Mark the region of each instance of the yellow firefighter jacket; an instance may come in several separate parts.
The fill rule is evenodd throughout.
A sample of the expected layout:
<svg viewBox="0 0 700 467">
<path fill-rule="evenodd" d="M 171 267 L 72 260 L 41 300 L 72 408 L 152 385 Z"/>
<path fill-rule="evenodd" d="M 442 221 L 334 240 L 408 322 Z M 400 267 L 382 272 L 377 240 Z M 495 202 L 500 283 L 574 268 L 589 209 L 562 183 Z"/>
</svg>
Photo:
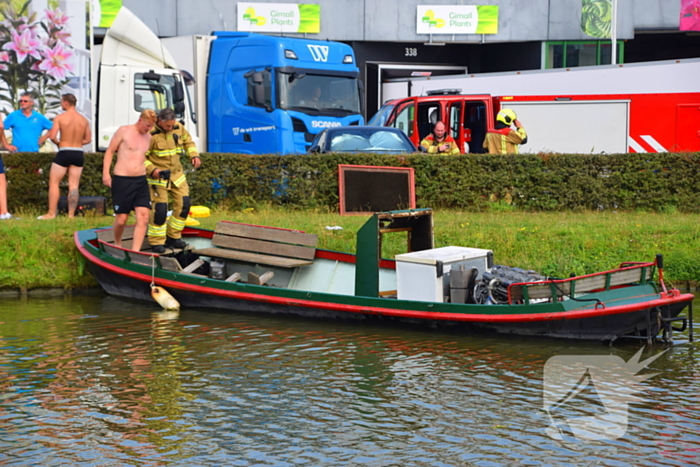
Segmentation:
<svg viewBox="0 0 700 467">
<path fill-rule="evenodd" d="M 145 161 L 146 172 L 149 176 L 148 183 L 154 185 L 167 186 L 168 180 L 156 179 L 150 178 L 150 174 L 156 169 L 163 170 L 170 170 L 170 182 L 177 187 L 183 184 L 186 179 L 181 162 L 181 157 L 184 153 L 190 159 L 200 156 L 191 136 L 181 124 L 176 124 L 171 131 L 166 132 L 156 124 L 151 133 L 152 137 Z"/>
<path fill-rule="evenodd" d="M 524 144 L 527 140 L 527 134 L 523 126 L 514 130 L 507 128 L 497 129 L 487 132 L 486 136 L 483 143 L 483 147 L 487 149 L 489 154 L 519 154 L 519 145 Z"/>
</svg>

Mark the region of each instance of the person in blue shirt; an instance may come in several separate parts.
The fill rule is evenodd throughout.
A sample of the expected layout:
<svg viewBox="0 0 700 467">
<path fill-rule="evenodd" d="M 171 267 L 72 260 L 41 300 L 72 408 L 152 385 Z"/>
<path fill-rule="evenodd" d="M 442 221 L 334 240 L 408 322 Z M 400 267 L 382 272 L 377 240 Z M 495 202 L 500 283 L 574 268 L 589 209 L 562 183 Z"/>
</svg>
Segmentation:
<svg viewBox="0 0 700 467">
<path fill-rule="evenodd" d="M 18 152 L 38 152 L 40 148 L 48 138 L 48 133 L 42 134 L 45 130 L 50 130 L 52 127 L 52 122 L 43 115 L 34 110 L 34 100 L 31 93 L 23 93 L 19 101 L 20 109 L 13 112 L 8 115 L 4 122 L 5 128 L 12 131 L 12 144 Z"/>
</svg>

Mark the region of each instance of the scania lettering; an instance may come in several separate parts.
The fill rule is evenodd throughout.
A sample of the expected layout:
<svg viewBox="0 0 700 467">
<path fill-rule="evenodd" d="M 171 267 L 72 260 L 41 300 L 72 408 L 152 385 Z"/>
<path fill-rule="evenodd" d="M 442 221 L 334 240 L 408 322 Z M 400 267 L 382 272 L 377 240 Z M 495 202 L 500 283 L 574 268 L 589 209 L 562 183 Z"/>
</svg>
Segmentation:
<svg viewBox="0 0 700 467">
<path fill-rule="evenodd" d="M 343 125 L 339 122 L 317 121 L 312 121 L 311 125 L 312 125 L 313 128 L 318 128 L 322 129 L 324 128 L 339 127 Z"/>
</svg>

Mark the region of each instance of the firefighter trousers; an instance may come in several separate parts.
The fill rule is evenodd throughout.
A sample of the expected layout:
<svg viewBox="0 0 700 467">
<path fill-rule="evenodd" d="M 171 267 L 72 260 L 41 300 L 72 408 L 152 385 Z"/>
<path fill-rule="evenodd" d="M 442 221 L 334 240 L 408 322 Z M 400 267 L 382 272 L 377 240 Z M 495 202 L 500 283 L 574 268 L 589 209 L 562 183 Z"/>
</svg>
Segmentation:
<svg viewBox="0 0 700 467">
<path fill-rule="evenodd" d="M 150 185 L 151 201 L 151 208 L 147 233 L 150 245 L 164 245 L 167 237 L 177 239 L 181 238 L 181 233 L 185 226 L 190 207 L 189 196 L 189 188 L 186 180 L 178 187 L 169 182 L 166 186 L 158 185 Z M 169 196 L 172 201 L 172 213 L 168 218 L 167 214 Z"/>
</svg>

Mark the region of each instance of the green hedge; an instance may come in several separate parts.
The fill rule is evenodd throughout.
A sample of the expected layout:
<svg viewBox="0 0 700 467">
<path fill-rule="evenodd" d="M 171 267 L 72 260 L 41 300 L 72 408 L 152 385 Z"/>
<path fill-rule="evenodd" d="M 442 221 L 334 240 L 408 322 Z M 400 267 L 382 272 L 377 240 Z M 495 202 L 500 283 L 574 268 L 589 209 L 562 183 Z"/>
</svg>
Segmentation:
<svg viewBox="0 0 700 467">
<path fill-rule="evenodd" d="M 577 155 L 523 155 L 501 156 L 477 155 L 450 156 L 349 154 L 291 156 L 218 154 L 202 154 L 202 169 L 188 174 L 193 204 L 222 205 L 231 208 L 241 208 L 261 203 L 284 204 L 296 207 L 312 207 L 336 210 L 338 206 L 338 186 L 337 165 L 342 164 L 405 167 L 415 168 L 416 195 L 418 207 L 449 207 L 476 210 L 504 206 L 525 210 L 549 211 L 615 209 L 628 210 L 699 212 L 697 180 L 700 169 L 700 153 L 663 153 L 657 154 Z M 8 180 L 9 209 L 28 208 L 44 209 L 47 201 L 47 182 L 53 154 L 4 154 Z M 81 196 L 104 196 L 111 200 L 109 189 L 101 183 L 102 154 L 87 154 L 80 189 Z"/>
</svg>

